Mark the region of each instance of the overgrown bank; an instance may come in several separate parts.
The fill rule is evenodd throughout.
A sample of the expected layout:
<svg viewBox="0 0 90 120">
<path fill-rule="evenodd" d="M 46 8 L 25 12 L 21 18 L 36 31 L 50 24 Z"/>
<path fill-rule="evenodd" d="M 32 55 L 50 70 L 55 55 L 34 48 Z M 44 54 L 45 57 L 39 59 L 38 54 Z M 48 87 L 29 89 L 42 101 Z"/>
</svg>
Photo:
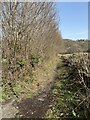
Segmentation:
<svg viewBox="0 0 90 120">
<path fill-rule="evenodd" d="M 76 54 L 72 55 L 73 54 L 66 56 L 68 55 L 65 55 L 61 57 L 62 61 L 57 67 L 58 73 L 57 77 L 58 81 L 57 81 L 53 90 L 52 89 L 52 94 L 54 94 L 55 95 L 57 99 L 53 107 L 50 108 L 47 112 L 46 117 L 49 118 L 57 119 L 58 118 L 63 119 L 70 118 L 75 119 L 73 118 L 80 119 L 86 119 L 88 120 L 90 117 L 90 96 L 89 89 L 90 91 L 89 72 L 89 67 L 88 69 L 89 61 L 88 54 L 83 54 L 84 53 L 80 54 Z M 87 93 L 88 91 L 88 95 Z"/>
<path fill-rule="evenodd" d="M 30 88 L 31 86 L 36 87 L 32 84 L 35 83 L 36 77 L 35 71 L 38 71 L 39 68 L 44 69 L 44 64 L 47 64 L 48 67 L 48 62 L 52 61 L 53 62 L 55 57 L 56 57 L 59 52 L 62 51 L 62 40 L 61 35 L 58 29 L 58 22 L 56 13 L 55 9 L 55 5 L 54 3 L 40 2 L 33 2 L 35 3 L 27 2 L 3 2 L 2 5 L 2 46 L 2 94 L 2 98 L 6 100 L 6 99 L 10 99 L 13 97 L 17 98 L 22 96 L 19 95 L 23 94 L 27 96 L 28 93 L 31 98 L 34 93 L 30 92 Z M 36 82 L 37 86 L 39 87 L 40 82 Z"/>
<path fill-rule="evenodd" d="M 26 92 L 23 97 L 23 95 L 21 94 L 24 94 L 19 92 L 21 91 L 18 91 L 19 95 L 18 94 L 18 98 L 17 100 L 13 98 L 15 100 L 11 101 L 13 100 L 7 102 L 7 103 L 2 106 L 3 114 L 3 118 L 6 118 L 13 117 L 17 119 L 20 118 L 27 118 L 27 117 L 31 119 L 32 118 L 39 118 L 37 119 L 44 117 L 49 107 L 53 105 L 55 101 L 54 102 L 54 98 L 53 94 L 51 94 L 52 89 L 56 81 L 56 72 L 57 72 L 56 68 L 57 68 L 56 66 L 59 61 L 59 59 L 53 59 L 56 60 L 52 62 L 52 61 L 47 64 L 45 64 L 43 68 L 39 68 L 38 71 L 34 71 L 36 76 L 35 75 L 36 81 L 34 78 L 34 82 L 31 84 L 29 84 L 27 90 L 28 88 L 29 92 L 25 91 Z"/>
</svg>

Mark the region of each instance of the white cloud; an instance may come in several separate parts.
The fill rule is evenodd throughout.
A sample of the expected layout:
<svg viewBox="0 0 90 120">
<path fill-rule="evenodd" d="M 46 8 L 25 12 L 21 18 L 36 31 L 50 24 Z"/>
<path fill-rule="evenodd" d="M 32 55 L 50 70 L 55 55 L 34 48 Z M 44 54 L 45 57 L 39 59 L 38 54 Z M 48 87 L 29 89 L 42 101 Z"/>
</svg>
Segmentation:
<svg viewBox="0 0 90 120">
<path fill-rule="evenodd" d="M 64 38 L 77 39 L 88 39 L 88 31 L 81 31 L 83 32 L 71 33 L 62 33 L 62 37 Z"/>
</svg>

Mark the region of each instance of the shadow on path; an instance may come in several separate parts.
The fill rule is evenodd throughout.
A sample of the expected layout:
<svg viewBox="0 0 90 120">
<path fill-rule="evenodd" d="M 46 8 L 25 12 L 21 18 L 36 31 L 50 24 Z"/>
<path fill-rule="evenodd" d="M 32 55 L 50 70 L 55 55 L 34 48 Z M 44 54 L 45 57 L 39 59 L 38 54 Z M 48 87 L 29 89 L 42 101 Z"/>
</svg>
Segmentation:
<svg viewBox="0 0 90 120">
<path fill-rule="evenodd" d="M 54 78 L 53 81 L 48 84 L 43 90 L 44 91 L 40 91 L 42 92 L 40 93 L 36 96 L 31 99 L 30 98 L 24 99 L 18 104 L 19 110 L 19 114 L 20 118 L 42 118 L 46 115 L 45 114 L 49 108 L 49 106 L 54 104 L 56 97 L 51 94 L 52 88 L 53 88 L 55 83 L 57 79 L 57 73 L 56 73 Z M 55 71 L 57 71 L 56 69 Z"/>
</svg>

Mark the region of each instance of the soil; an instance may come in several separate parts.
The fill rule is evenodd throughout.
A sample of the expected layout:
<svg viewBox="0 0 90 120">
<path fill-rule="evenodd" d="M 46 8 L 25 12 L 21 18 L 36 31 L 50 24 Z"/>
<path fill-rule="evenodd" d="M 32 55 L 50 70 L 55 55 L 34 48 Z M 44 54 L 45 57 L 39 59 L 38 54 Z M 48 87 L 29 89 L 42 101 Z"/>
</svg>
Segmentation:
<svg viewBox="0 0 90 120">
<path fill-rule="evenodd" d="M 34 98 L 29 98 L 23 99 L 19 102 L 17 102 L 13 99 L 14 100 L 10 100 L 3 104 L 2 105 L 2 118 L 19 118 L 17 117 L 22 118 L 42 118 L 46 115 L 45 114 L 51 105 L 52 106 L 54 104 L 56 97 L 55 97 L 51 94 L 52 88 L 53 88 L 57 78 L 56 79 L 56 75 L 55 76 L 51 82 L 47 84 L 45 88 L 38 93 L 38 95 L 33 97 Z M 55 72 L 56 73 L 56 69 Z"/>
<path fill-rule="evenodd" d="M 9 100 L 4 103 L 1 105 L 2 111 L 1 115 L 2 114 L 1 118 L 15 118 L 16 114 L 20 111 L 18 111 L 18 107 L 16 106 L 15 105 L 16 101 L 15 103 L 15 99 L 11 100 Z"/>
<path fill-rule="evenodd" d="M 42 118 L 46 115 L 45 114 L 49 108 L 49 106 L 53 105 L 53 104 L 55 100 L 54 96 L 52 96 L 51 91 L 54 86 L 55 80 L 55 79 L 50 83 L 49 83 L 45 89 L 38 95 L 32 98 L 33 99 L 26 98 L 28 99 L 23 100 L 18 104 L 19 110 L 19 116 L 22 118 Z"/>
</svg>

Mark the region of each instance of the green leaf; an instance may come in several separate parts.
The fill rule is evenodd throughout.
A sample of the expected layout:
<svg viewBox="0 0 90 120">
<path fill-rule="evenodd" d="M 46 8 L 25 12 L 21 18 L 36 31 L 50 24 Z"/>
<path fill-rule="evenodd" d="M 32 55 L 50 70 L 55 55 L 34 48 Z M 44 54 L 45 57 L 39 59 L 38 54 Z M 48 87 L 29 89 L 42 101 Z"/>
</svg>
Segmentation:
<svg viewBox="0 0 90 120">
<path fill-rule="evenodd" d="M 74 110 L 72 112 L 73 116 L 77 117 L 76 116 L 76 114 Z"/>
<path fill-rule="evenodd" d="M 8 60 L 6 59 L 2 59 L 2 63 L 5 64 L 9 63 L 8 62 Z"/>
</svg>

